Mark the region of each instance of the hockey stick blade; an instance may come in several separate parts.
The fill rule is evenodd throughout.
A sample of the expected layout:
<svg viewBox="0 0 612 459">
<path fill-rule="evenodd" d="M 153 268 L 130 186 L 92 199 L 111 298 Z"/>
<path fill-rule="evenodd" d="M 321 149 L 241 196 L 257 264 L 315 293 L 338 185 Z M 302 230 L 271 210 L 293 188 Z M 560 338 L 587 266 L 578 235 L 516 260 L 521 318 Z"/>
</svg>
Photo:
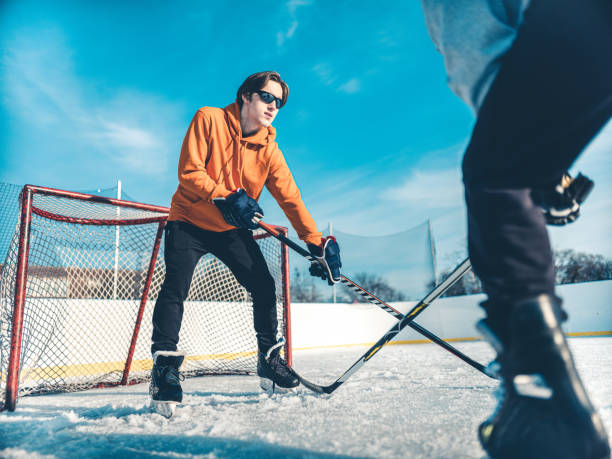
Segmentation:
<svg viewBox="0 0 612 459">
<path fill-rule="evenodd" d="M 315 384 L 298 375 L 298 377 L 303 385 L 314 392 L 330 394 L 343 384 L 347 379 L 359 369 L 409 324 L 427 307 L 436 299 L 440 296 L 467 272 L 471 266 L 469 259 L 466 259 L 451 272 L 443 282 L 439 284 L 433 289 L 398 322 L 389 330 L 371 347 L 346 371 L 335 381 L 331 384 L 326 386 Z"/>
</svg>

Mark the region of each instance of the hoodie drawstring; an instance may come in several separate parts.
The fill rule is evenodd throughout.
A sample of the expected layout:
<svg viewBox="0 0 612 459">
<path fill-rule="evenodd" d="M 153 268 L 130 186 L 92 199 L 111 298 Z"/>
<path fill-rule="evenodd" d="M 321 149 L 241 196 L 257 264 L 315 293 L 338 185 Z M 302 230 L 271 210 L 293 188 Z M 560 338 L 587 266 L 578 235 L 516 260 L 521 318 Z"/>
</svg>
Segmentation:
<svg viewBox="0 0 612 459">
<path fill-rule="evenodd" d="M 230 142 L 225 148 L 224 152 L 226 153 L 233 143 L 233 142 L 237 140 L 238 146 L 238 176 L 239 184 L 234 188 L 242 188 L 246 190 L 243 182 L 244 166 L 244 156 L 246 153 L 248 143 L 243 143 L 242 133 L 234 125 L 229 118 L 229 114 L 226 109 L 225 116 L 225 120 L 229 130 L 230 130 Z M 225 171 L 230 178 L 231 176 L 231 170 L 227 168 L 235 154 L 235 149 L 226 161 L 217 176 L 216 181 L 218 184 L 222 173 Z M 252 144 L 258 149 L 264 147 L 265 145 Z M 266 136 L 265 144 L 269 144 L 269 138 Z"/>
</svg>

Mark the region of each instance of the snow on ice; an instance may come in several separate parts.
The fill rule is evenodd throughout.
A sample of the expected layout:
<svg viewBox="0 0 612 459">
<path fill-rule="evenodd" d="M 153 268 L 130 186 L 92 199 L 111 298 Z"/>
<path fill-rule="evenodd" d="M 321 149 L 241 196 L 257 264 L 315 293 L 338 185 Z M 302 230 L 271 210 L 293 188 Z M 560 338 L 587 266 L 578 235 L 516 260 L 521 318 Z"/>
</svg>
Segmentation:
<svg viewBox="0 0 612 459">
<path fill-rule="evenodd" d="M 258 378 L 253 376 L 223 376 L 192 378 L 184 381 L 185 399 L 170 421 L 148 408 L 148 384 L 93 390 L 77 393 L 22 397 L 14 413 L 0 413 L 0 457 L 17 458 L 129 457 L 210 458 L 321 458 L 348 457 L 397 458 L 481 458 L 485 456 L 476 438 L 476 428 L 492 411 L 495 405 L 493 393 L 498 384 L 432 344 L 388 346 L 331 395 L 317 395 L 302 387 L 292 394 L 266 395 L 260 391 Z M 612 338 L 573 338 L 570 343 L 583 379 L 610 432 L 612 425 Z M 327 384 L 336 379 L 366 348 L 356 347 L 347 349 L 298 351 L 294 354 L 295 366 L 304 376 L 315 382 Z M 462 351 L 482 362 L 488 362 L 493 353 L 484 342 L 457 343 Z"/>
</svg>

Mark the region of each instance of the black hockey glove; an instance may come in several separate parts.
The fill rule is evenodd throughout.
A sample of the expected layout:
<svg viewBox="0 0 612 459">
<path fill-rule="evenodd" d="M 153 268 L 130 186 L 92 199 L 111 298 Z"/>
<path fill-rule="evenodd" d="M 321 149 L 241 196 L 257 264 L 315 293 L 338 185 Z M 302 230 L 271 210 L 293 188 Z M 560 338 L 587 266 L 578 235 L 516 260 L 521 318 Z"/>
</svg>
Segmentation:
<svg viewBox="0 0 612 459">
<path fill-rule="evenodd" d="M 560 182 L 552 186 L 548 189 L 532 189 L 531 194 L 534 203 L 542 209 L 547 224 L 559 226 L 565 225 L 574 221 L 580 216 L 580 205 L 588 196 L 594 186 L 594 182 L 580 173 L 574 180 L 567 172 L 561 178 Z"/>
<path fill-rule="evenodd" d="M 321 278 L 328 281 L 328 285 L 332 285 L 340 281 L 340 269 L 342 265 L 340 257 L 340 250 L 336 239 L 332 236 L 322 239 L 321 246 L 311 244 L 307 244 L 310 254 L 317 260 L 312 262 L 309 271 L 312 276 Z"/>
<path fill-rule="evenodd" d="M 264 214 L 263 211 L 255 200 L 248 196 L 244 189 L 238 189 L 226 198 L 214 198 L 213 202 L 219 210 L 228 224 L 240 228 L 255 229 L 259 226 L 257 224 Z"/>
</svg>

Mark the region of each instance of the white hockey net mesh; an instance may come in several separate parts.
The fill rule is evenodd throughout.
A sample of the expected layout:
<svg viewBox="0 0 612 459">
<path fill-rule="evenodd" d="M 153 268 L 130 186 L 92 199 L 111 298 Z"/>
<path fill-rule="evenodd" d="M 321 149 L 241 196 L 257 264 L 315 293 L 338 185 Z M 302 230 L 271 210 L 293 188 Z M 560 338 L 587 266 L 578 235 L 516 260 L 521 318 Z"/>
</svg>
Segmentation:
<svg viewBox="0 0 612 459">
<path fill-rule="evenodd" d="M 35 211 L 32 215 L 28 257 L 27 289 L 24 310 L 18 394 L 66 391 L 116 384 L 121 382 L 160 222 L 138 223 L 143 219 L 166 220 L 164 213 L 121 207 L 109 203 L 33 194 L 33 208 L 61 216 L 62 220 L 42 216 Z M 188 353 L 181 371 L 187 375 L 249 373 L 256 371 L 256 346 L 250 296 L 237 282 L 227 267 L 208 253 L 197 265 L 185 307 L 178 348 Z M 0 273 L 0 399 L 4 404 L 10 351 L 19 239 L 19 224 L 17 226 Z M 152 364 L 150 351 L 153 307 L 165 275 L 162 238 L 129 373 L 129 383 L 148 379 Z M 286 333 L 283 263 L 284 254 L 277 239 L 265 235 L 255 235 L 276 283 L 279 333 Z M 102 223 L 121 220 L 121 225 Z M 73 219 L 88 219 L 77 223 Z"/>
</svg>

